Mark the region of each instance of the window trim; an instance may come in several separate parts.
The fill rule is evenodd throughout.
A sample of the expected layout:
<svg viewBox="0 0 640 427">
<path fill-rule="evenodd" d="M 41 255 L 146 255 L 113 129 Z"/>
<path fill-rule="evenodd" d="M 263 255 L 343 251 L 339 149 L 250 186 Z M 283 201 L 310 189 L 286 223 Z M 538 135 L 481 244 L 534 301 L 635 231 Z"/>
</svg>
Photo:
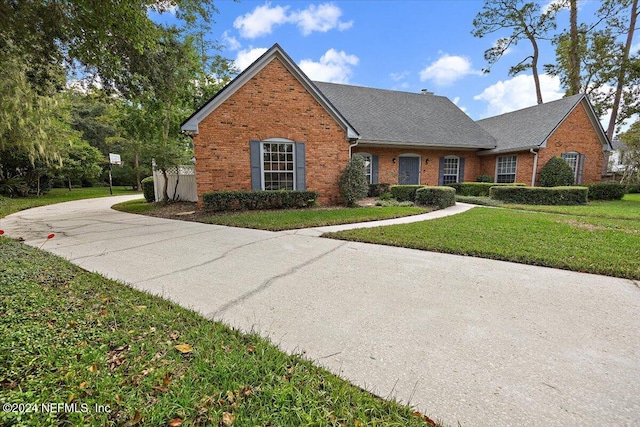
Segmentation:
<svg viewBox="0 0 640 427">
<path fill-rule="evenodd" d="M 580 153 L 576 151 L 569 151 L 567 152 L 561 153 L 561 158 L 572 168 L 574 176 L 574 183 L 578 185 L 578 174 L 580 166 Z M 575 156 L 575 165 L 574 163 L 575 168 L 569 163 L 565 157 L 565 155 L 570 155 Z"/>
<path fill-rule="evenodd" d="M 442 174 L 442 184 L 445 185 L 451 184 L 460 182 L 459 181 L 460 175 L 460 156 L 452 155 L 448 155 L 443 157 L 444 160 Z M 455 177 L 455 181 L 449 183 L 445 183 L 445 177 L 450 176 L 454 176 L 453 174 L 445 174 L 446 162 L 447 160 L 451 160 L 453 159 L 457 160 L 457 165 L 456 170 Z"/>
<path fill-rule="evenodd" d="M 515 159 L 515 169 L 513 173 L 513 181 L 509 182 L 511 183 L 515 183 L 517 178 L 518 160 L 518 156 L 516 155 L 505 155 L 501 156 L 497 156 L 496 159 L 495 174 L 494 179 L 496 183 L 508 183 L 506 182 L 500 182 L 498 178 L 499 175 L 512 175 L 510 174 L 499 174 L 499 159 L 503 158 L 514 157 Z"/>
<path fill-rule="evenodd" d="M 292 148 L 292 159 L 293 169 L 290 171 L 284 171 L 284 173 L 291 173 L 293 186 L 292 190 L 283 190 L 286 191 L 291 191 L 296 190 L 297 186 L 296 177 L 296 145 L 295 141 L 283 138 L 269 138 L 264 140 L 260 140 L 260 168 L 261 190 L 266 191 L 282 191 L 282 189 L 274 190 L 266 190 L 265 186 L 264 151 L 264 144 L 289 144 Z"/>
<path fill-rule="evenodd" d="M 367 152 L 357 152 L 352 155 L 353 156 L 359 156 L 363 157 L 368 156 L 369 158 L 369 164 L 368 168 L 369 170 L 369 174 L 365 169 L 365 175 L 368 175 L 368 183 L 371 184 L 373 183 L 373 155 Z M 366 164 L 365 162 L 365 166 L 366 168 Z M 366 158 L 365 161 L 366 163 Z"/>
</svg>

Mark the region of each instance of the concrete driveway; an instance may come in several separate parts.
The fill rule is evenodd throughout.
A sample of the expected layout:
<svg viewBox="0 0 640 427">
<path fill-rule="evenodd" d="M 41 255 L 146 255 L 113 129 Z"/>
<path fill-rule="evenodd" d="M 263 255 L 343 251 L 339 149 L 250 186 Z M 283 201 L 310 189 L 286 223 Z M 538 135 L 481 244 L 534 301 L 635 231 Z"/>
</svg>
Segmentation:
<svg viewBox="0 0 640 427">
<path fill-rule="evenodd" d="M 500 426 L 639 425 L 640 415 L 640 287 L 633 281 L 475 258 L 324 239 L 299 233 L 256 231 L 118 213 L 108 207 L 131 196 L 71 202 L 23 211 L 0 220 L 0 227 L 11 237 L 24 237 L 29 244 L 39 245 L 49 233 L 57 234 L 44 248 L 85 268 L 125 282 L 245 330 L 256 330 L 288 352 L 305 352 L 306 356 L 349 380 L 384 397 L 393 396 L 448 424 L 468 426 Z"/>
</svg>

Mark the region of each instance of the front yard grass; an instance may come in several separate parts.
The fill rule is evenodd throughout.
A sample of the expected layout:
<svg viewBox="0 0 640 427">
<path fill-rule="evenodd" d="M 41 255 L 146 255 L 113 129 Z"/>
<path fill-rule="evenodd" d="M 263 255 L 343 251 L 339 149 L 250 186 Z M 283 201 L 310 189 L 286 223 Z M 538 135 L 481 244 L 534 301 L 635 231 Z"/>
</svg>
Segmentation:
<svg viewBox="0 0 640 427">
<path fill-rule="evenodd" d="M 44 413 L 41 405 L 38 412 L 20 413 L 4 410 L 0 412 L 0 425 L 31 426 L 90 425 L 94 426 L 173 425 L 195 426 L 204 425 L 235 426 L 359 425 L 412 426 L 433 425 L 407 407 L 375 397 L 299 357 L 284 354 L 273 345 L 255 335 L 243 334 L 162 299 L 133 289 L 123 284 L 83 270 L 58 257 L 5 238 L 0 239 L 0 404 L 31 404 L 54 403 L 67 404 L 78 412 L 58 409 L 59 413 Z M 110 412 L 98 412 L 95 405 Z"/>
<path fill-rule="evenodd" d="M 619 202 L 601 202 L 582 207 L 550 207 L 564 213 L 556 214 L 508 209 L 478 207 L 458 215 L 429 221 L 400 225 L 327 233 L 325 237 L 405 247 L 440 252 L 481 257 L 640 280 L 640 218 L 636 215 L 640 210 L 640 201 L 632 197 Z M 570 215 L 574 208 L 581 208 L 582 216 Z"/>
<path fill-rule="evenodd" d="M 419 207 L 361 207 L 357 208 L 315 209 L 299 209 L 293 210 L 271 211 L 247 212 L 215 215 L 201 218 L 197 220 L 206 223 L 238 227 L 259 229 L 275 231 L 353 223 L 402 217 L 429 212 L 430 209 Z"/>
<path fill-rule="evenodd" d="M 410 206 L 410 207 L 379 207 L 333 208 L 329 209 L 321 208 L 257 211 L 248 211 L 228 213 L 212 213 L 201 209 L 194 203 L 170 203 L 166 204 L 156 203 L 147 203 L 142 199 L 115 204 L 113 209 L 129 213 L 136 213 L 175 219 L 195 221 L 211 224 L 276 231 L 305 228 L 397 218 L 429 212 L 432 208 Z"/>
<path fill-rule="evenodd" d="M 540 212 L 564 214 L 593 217 L 640 220 L 640 194 L 626 194 L 622 200 L 614 201 L 591 201 L 588 205 L 568 206 L 551 206 L 506 204 L 502 206 L 507 208 Z"/>
</svg>

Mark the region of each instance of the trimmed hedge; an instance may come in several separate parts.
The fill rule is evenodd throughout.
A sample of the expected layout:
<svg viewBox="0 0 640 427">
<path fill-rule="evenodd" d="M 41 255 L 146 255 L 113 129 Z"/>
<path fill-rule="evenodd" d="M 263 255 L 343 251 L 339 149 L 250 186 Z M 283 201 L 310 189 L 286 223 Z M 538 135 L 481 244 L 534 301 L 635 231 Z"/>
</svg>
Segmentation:
<svg viewBox="0 0 640 427">
<path fill-rule="evenodd" d="M 411 202 L 415 201 L 415 194 L 418 189 L 423 187 L 420 185 L 394 185 L 390 187 L 390 191 L 395 199 L 400 202 L 405 201 L 411 201 Z"/>
<path fill-rule="evenodd" d="M 425 186 L 416 190 L 415 195 L 415 203 L 418 205 L 434 206 L 443 209 L 455 205 L 456 201 L 455 198 L 456 190 L 447 186 Z"/>
<path fill-rule="evenodd" d="M 389 192 L 389 190 L 390 184 L 386 183 L 377 183 L 375 184 L 369 184 L 368 197 L 378 197 L 383 194 Z"/>
<path fill-rule="evenodd" d="M 155 202 L 155 193 L 153 177 L 152 176 L 144 178 L 141 182 L 143 191 L 143 195 L 146 201 L 146 202 L 150 203 Z"/>
<path fill-rule="evenodd" d="M 590 189 L 588 194 L 589 200 L 620 200 L 625 195 L 627 191 L 627 187 L 622 184 L 614 182 L 604 182 L 600 183 L 597 183 L 586 185 Z"/>
<path fill-rule="evenodd" d="M 571 205 L 586 204 L 589 190 L 587 187 L 568 186 L 562 187 L 533 187 L 511 186 L 495 186 L 490 189 L 490 197 L 507 203 L 541 205 Z"/>
<path fill-rule="evenodd" d="M 464 182 L 460 183 L 454 183 L 446 185 L 453 188 L 456 190 L 456 194 L 462 196 L 488 197 L 490 188 L 494 186 L 524 186 L 525 184 L 518 183 L 502 184 L 504 183 L 478 182 Z"/>
<path fill-rule="evenodd" d="M 203 204 L 206 209 L 217 211 L 244 210 L 275 209 L 284 209 L 309 207 L 314 205 L 320 193 L 313 191 L 219 191 L 203 194 Z"/>
<path fill-rule="evenodd" d="M 627 192 L 631 194 L 633 194 L 640 193 L 640 185 L 636 184 L 629 184 L 627 187 Z"/>
</svg>

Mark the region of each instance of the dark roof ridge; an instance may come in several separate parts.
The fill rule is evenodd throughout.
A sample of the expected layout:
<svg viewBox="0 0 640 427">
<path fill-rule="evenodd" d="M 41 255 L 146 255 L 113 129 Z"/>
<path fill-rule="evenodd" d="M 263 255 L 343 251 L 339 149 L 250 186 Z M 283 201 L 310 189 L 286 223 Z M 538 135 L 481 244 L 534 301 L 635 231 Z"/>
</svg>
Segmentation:
<svg viewBox="0 0 640 427">
<path fill-rule="evenodd" d="M 354 88 L 364 89 L 389 92 L 406 94 L 413 95 L 426 96 L 424 95 L 444 98 L 448 98 L 442 95 L 437 95 L 434 93 L 430 93 L 426 94 L 422 92 L 414 92 L 406 91 L 391 89 L 370 87 L 368 86 L 350 84 L 329 82 L 325 82 L 315 80 L 311 81 L 315 84 L 319 83 L 322 84 L 327 84 L 339 86 L 353 87 Z"/>
<path fill-rule="evenodd" d="M 543 106 L 546 106 L 550 104 L 566 101 L 572 98 L 576 98 L 576 103 L 575 101 L 574 106 L 578 104 L 582 98 L 586 96 L 583 92 L 578 94 L 569 96 L 557 99 L 552 101 L 544 102 L 541 104 L 537 104 L 527 107 L 512 111 L 492 116 L 477 120 L 477 123 L 481 121 L 495 118 L 509 115 L 539 108 Z"/>
</svg>

